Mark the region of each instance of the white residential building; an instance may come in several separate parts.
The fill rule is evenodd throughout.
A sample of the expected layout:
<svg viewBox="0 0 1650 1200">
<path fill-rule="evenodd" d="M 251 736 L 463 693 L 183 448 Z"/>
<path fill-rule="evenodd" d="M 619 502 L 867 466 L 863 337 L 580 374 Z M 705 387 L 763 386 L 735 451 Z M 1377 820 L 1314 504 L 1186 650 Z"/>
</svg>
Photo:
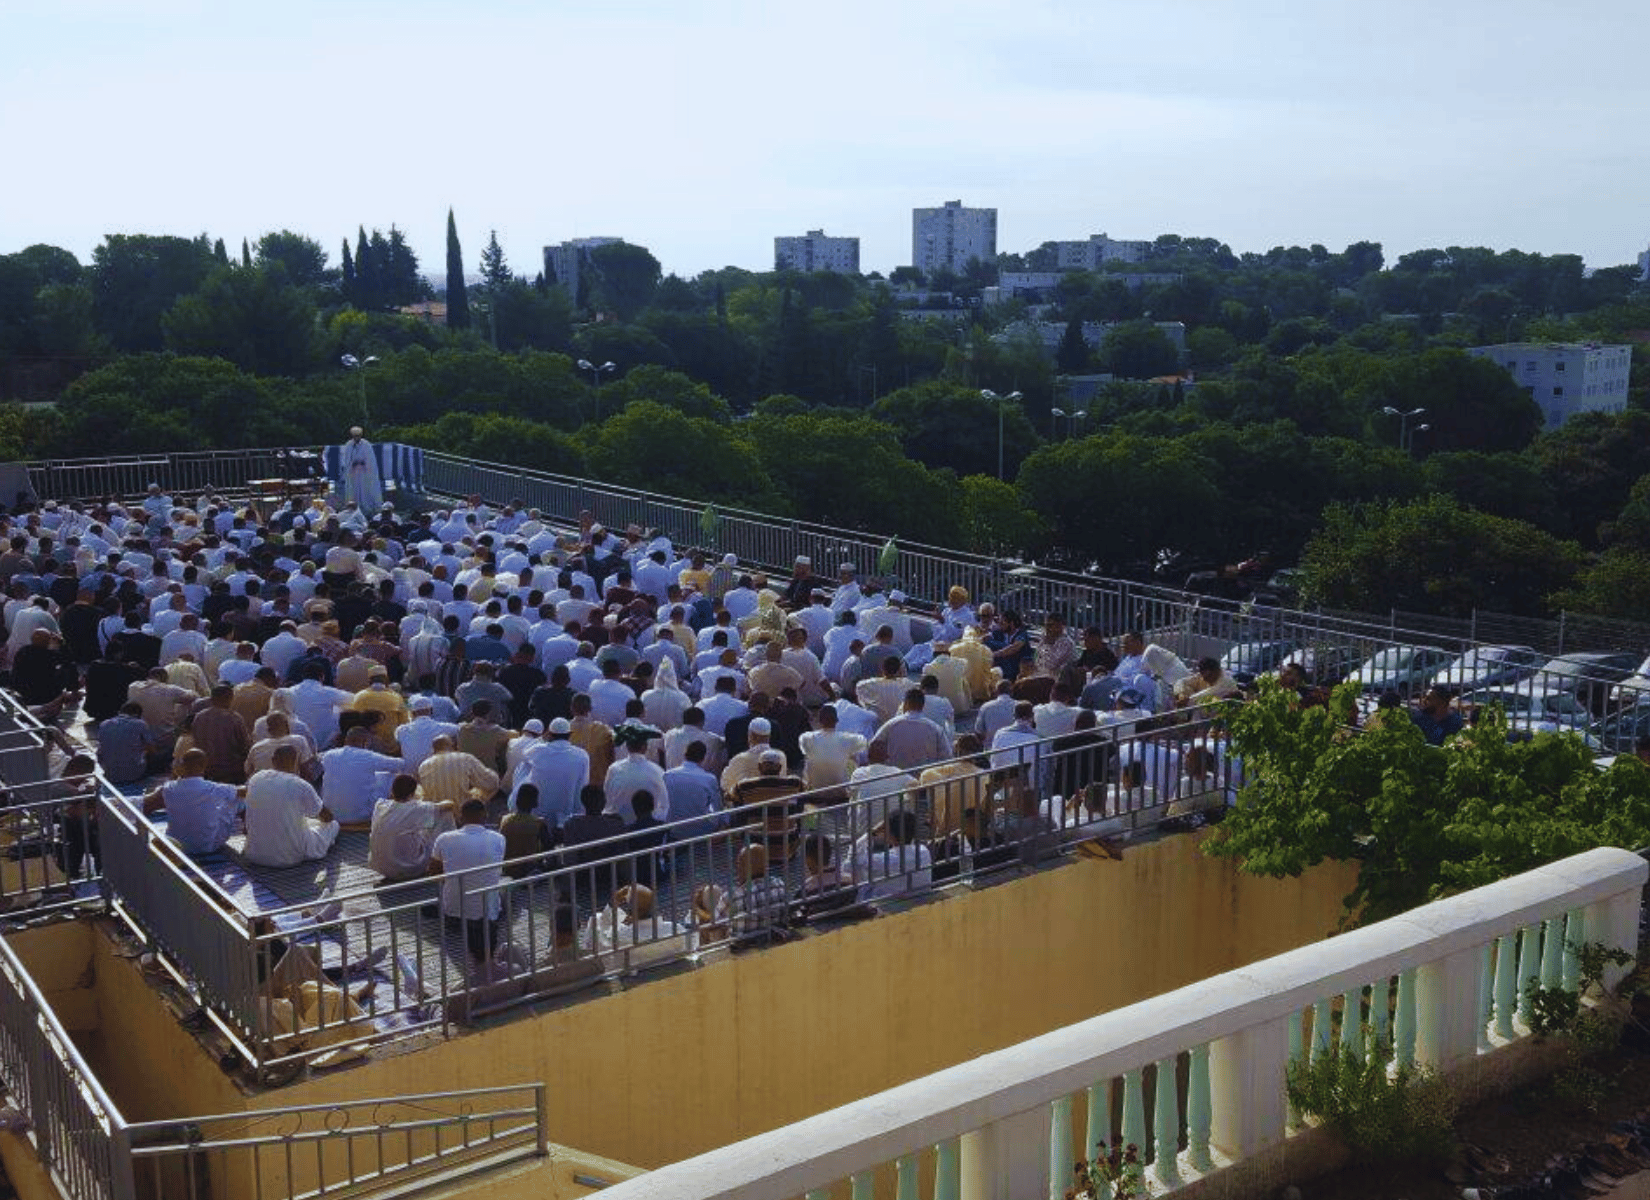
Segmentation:
<svg viewBox="0 0 1650 1200">
<path fill-rule="evenodd" d="M 1603 345 L 1595 343 L 1509 343 L 1467 349 L 1467 354 L 1495 362 L 1506 369 L 1536 402 L 1548 428 L 1556 428 L 1577 413 L 1591 411 L 1620 412 L 1626 408 L 1632 349 L 1627 345 Z"/>
<path fill-rule="evenodd" d="M 913 235 L 912 264 L 926 275 L 943 269 L 961 273 L 972 259 L 992 265 L 996 261 L 997 210 L 993 208 L 966 208 L 959 201 L 946 201 L 940 208 L 913 208 Z"/>
<path fill-rule="evenodd" d="M 1153 244 L 1149 241 L 1127 241 L 1111 239 L 1106 233 L 1099 233 L 1081 241 L 1056 241 L 1057 267 L 1064 270 L 1096 270 L 1108 263 L 1137 263 L 1145 260 Z"/>
<path fill-rule="evenodd" d="M 598 236 L 571 239 L 556 245 L 544 247 L 543 253 L 545 274 L 547 279 L 564 289 L 570 300 L 576 301 L 579 293 L 579 280 L 582 267 L 590 251 L 598 247 L 622 242 L 623 238 Z"/>
<path fill-rule="evenodd" d="M 774 238 L 774 259 L 776 271 L 791 270 L 806 272 L 820 271 L 855 275 L 859 274 L 859 237 L 829 237 L 821 230 L 812 230 L 801 236 L 779 237 Z"/>
</svg>

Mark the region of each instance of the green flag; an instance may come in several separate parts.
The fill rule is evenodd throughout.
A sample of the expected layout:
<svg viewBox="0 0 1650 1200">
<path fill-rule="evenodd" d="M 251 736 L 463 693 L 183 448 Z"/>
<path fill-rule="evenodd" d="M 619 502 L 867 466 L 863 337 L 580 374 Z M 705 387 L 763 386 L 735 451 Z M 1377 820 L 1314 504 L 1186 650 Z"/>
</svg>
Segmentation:
<svg viewBox="0 0 1650 1200">
<path fill-rule="evenodd" d="M 714 545 L 719 522 L 719 518 L 713 506 L 708 504 L 701 515 L 700 522 L 701 533 L 707 544 Z"/>
<path fill-rule="evenodd" d="M 880 551 L 877 562 L 879 574 L 886 577 L 891 577 L 896 574 L 898 565 L 898 551 L 895 539 L 890 537 Z"/>
</svg>

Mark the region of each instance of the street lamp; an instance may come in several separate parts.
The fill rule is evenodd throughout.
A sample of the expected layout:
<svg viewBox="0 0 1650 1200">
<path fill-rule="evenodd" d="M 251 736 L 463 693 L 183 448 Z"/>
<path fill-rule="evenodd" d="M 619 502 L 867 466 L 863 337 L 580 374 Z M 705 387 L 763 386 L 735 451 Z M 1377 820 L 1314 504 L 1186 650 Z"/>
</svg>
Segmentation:
<svg viewBox="0 0 1650 1200">
<path fill-rule="evenodd" d="M 363 427 L 368 424 L 368 415 L 366 389 L 366 367 L 379 361 L 378 356 L 369 356 L 364 359 L 358 359 L 355 355 L 347 353 L 341 356 L 341 364 L 345 369 L 358 372 L 361 408 L 361 419 Z"/>
<path fill-rule="evenodd" d="M 1087 410 L 1080 410 L 1071 414 L 1068 423 L 1068 437 L 1074 436 L 1076 426 L 1080 423 L 1085 420 L 1088 415 Z"/>
<path fill-rule="evenodd" d="M 1409 449 L 1412 454 L 1413 450 L 1414 435 L 1428 431 L 1432 428 L 1430 424 L 1420 424 L 1413 428 L 1409 433 Z"/>
<path fill-rule="evenodd" d="M 595 406 L 595 417 L 599 422 L 599 394 L 600 378 L 602 374 L 614 372 L 617 366 L 611 360 L 598 365 L 581 358 L 577 363 L 578 369 L 591 372 L 593 398 Z"/>
<path fill-rule="evenodd" d="M 1021 400 L 1023 394 L 1017 390 L 1010 393 L 1006 396 L 1001 396 L 989 389 L 982 389 L 980 393 L 982 397 L 992 402 L 997 406 L 998 426 L 998 452 L 997 475 L 999 480 L 1004 480 L 1004 407 L 1008 402 Z"/>
<path fill-rule="evenodd" d="M 1057 420 L 1068 417 L 1066 413 L 1062 408 L 1055 407 L 1050 409 L 1050 441 L 1056 440 L 1057 435 Z"/>
<path fill-rule="evenodd" d="M 1400 449 L 1407 452 L 1410 448 L 1410 439 L 1408 425 L 1409 420 L 1425 413 L 1425 409 L 1421 407 L 1405 412 L 1391 406 L 1385 406 L 1382 411 L 1385 415 L 1400 417 Z M 1421 428 L 1430 428 L 1430 426 L 1425 426 Z"/>
</svg>

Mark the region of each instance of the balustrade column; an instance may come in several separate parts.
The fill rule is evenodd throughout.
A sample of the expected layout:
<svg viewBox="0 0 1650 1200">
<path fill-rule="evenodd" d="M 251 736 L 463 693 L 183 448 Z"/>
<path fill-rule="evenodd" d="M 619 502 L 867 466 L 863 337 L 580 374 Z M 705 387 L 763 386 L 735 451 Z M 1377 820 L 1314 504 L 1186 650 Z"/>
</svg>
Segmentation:
<svg viewBox="0 0 1650 1200">
<path fill-rule="evenodd" d="M 1418 1011 L 1415 1059 L 1420 1065 L 1442 1070 L 1473 1056 L 1478 1049 L 1479 1033 L 1475 1027 L 1480 1023 L 1478 1004 L 1481 951 L 1474 946 L 1421 966 L 1416 970 L 1415 1006 Z"/>
<path fill-rule="evenodd" d="M 1299 1060 L 1301 1050 L 1298 1012 L 1293 1019 L 1285 1018 L 1254 1026 L 1209 1043 L 1210 1141 L 1214 1149 L 1232 1160 L 1244 1159 L 1283 1140 L 1286 1130 L 1287 1105 L 1285 1083 L 1286 1062 Z"/>
<path fill-rule="evenodd" d="M 1154 1096 L 1154 1142 L 1153 1171 L 1158 1181 L 1170 1189 L 1180 1182 L 1177 1163 L 1179 1115 L 1176 1058 L 1170 1057 L 1160 1060 L 1156 1065 Z"/>
<path fill-rule="evenodd" d="M 1037 1197 L 1046 1189 L 1051 1108 L 1045 1104 L 1027 1112 L 1008 1117 L 965 1135 L 961 1141 L 961 1200 L 1000 1200 L 1004 1197 Z"/>
</svg>

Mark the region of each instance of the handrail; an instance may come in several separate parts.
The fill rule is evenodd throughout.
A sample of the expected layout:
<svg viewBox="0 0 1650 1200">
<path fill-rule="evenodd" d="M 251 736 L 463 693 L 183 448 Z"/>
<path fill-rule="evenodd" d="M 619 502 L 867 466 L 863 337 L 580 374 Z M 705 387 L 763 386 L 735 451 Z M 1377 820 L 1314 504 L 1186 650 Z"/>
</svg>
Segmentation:
<svg viewBox="0 0 1650 1200">
<path fill-rule="evenodd" d="M 1575 975 L 1562 947 L 1578 933 L 1611 946 L 1635 946 L 1640 897 L 1650 865 L 1625 850 L 1597 849 L 1096 1017 L 619 1184 L 607 1193 L 614 1200 L 780 1200 L 815 1193 L 893 1162 L 914 1185 L 920 1156 L 935 1146 L 936 1192 L 973 1200 L 1002 1195 L 1065 1194 L 1057 1171 L 1069 1172 L 1074 1142 L 1073 1098 L 1089 1097 L 1087 1144 L 1112 1141 L 1111 1080 L 1124 1081 L 1123 1137 L 1137 1144 L 1162 1189 L 1229 1162 L 1267 1150 L 1287 1137 L 1282 1082 L 1286 1062 L 1307 1052 L 1301 1037 L 1308 1032 L 1313 1058 L 1339 1033 L 1340 1043 L 1368 1053 L 1390 1035 L 1401 1058 L 1447 1071 L 1516 1039 L 1513 983 L 1526 979 L 1575 990 Z M 1189 1056 L 1186 1110 L 1189 1151 L 1178 1156 L 1177 1061 Z M 1155 1063 L 1155 1137 L 1145 1138 L 1143 1070 Z M 1392 979 L 1398 979 L 1396 1009 L 1390 1009 Z"/>
</svg>

